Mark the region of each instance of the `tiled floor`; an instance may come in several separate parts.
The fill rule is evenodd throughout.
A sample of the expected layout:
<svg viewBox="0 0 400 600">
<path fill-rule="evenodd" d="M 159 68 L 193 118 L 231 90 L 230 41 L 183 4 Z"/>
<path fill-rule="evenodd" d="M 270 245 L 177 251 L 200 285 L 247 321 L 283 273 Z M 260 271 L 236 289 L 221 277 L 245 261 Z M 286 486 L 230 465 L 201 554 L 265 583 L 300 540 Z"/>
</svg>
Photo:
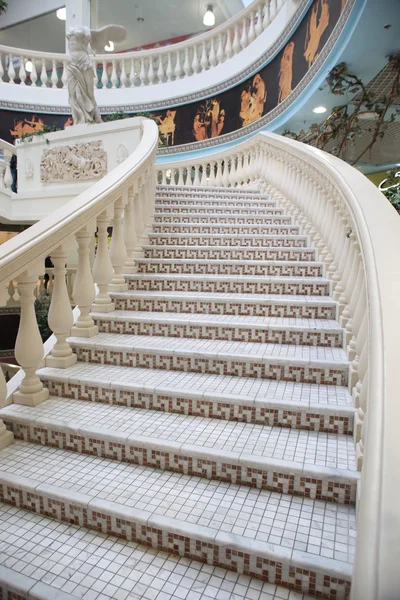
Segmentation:
<svg viewBox="0 0 400 600">
<path fill-rule="evenodd" d="M 52 588 L 70 594 L 71 599 L 80 598 L 87 600 L 293 600 L 311 600 L 301 594 L 233 572 L 169 554 L 82 528 L 72 526 L 0 503 L 0 564 L 14 571 L 16 580 L 22 574 L 47 584 Z"/>
<path fill-rule="evenodd" d="M 13 405 L 0 412 L 0 417 L 6 419 L 7 415 L 25 415 L 32 421 L 37 418 L 57 419 L 74 427 L 100 425 L 105 431 L 110 431 L 150 437 L 154 439 L 155 445 L 163 440 L 183 444 L 192 444 L 201 448 L 236 452 L 255 457 L 262 457 L 294 462 L 305 467 L 312 465 L 341 469 L 355 470 L 355 460 L 354 443 L 351 436 L 243 423 L 154 411 L 55 398 L 45 402 L 35 408 Z"/>
<path fill-rule="evenodd" d="M 18 441 L 0 452 L 1 470 L 32 479 L 37 482 L 46 483 L 133 508 L 168 517 L 184 522 L 209 527 L 215 530 L 236 534 L 248 539 L 278 544 L 293 549 L 346 562 L 352 562 L 355 539 L 355 510 L 352 506 L 312 500 L 263 490 L 127 464 L 57 449 Z"/>
</svg>

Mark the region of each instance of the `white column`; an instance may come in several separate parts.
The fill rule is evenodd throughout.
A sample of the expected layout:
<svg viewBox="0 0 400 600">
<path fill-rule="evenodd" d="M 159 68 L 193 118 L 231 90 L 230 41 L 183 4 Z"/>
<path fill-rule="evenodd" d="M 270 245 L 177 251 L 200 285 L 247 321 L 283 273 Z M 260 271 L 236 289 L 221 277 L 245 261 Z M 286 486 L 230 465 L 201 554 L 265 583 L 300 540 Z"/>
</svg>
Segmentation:
<svg viewBox="0 0 400 600">
<path fill-rule="evenodd" d="M 122 215 L 124 210 L 124 197 L 121 196 L 114 204 L 113 230 L 110 251 L 111 260 L 113 265 L 114 273 L 112 280 L 109 286 L 110 291 L 120 292 L 127 291 L 128 287 L 122 272 L 127 258 L 127 254 L 125 245 L 123 227 Z"/>
<path fill-rule="evenodd" d="M 111 260 L 110 253 L 108 246 L 108 229 L 111 219 L 111 210 L 107 209 L 97 218 L 98 236 L 98 242 L 96 254 L 93 267 L 93 274 L 94 280 L 98 287 L 99 291 L 92 306 L 92 311 L 107 313 L 115 310 L 115 306 L 110 297 L 108 289 L 113 276 L 113 268 Z"/>
<path fill-rule="evenodd" d="M 71 331 L 71 336 L 82 337 L 92 337 L 98 334 L 98 328 L 89 314 L 96 295 L 91 269 L 89 256 L 90 252 L 89 246 L 93 238 L 94 230 L 94 224 L 88 224 L 75 234 L 78 245 L 78 266 L 73 291 L 73 298 L 80 311 L 80 315 Z"/>
<path fill-rule="evenodd" d="M 46 359 L 46 366 L 60 368 L 66 368 L 76 363 L 77 359 L 66 339 L 70 334 L 73 324 L 73 316 L 66 281 L 66 263 L 69 250 L 69 247 L 61 246 L 51 253 L 51 259 L 54 265 L 54 281 L 50 307 L 48 315 L 48 323 L 50 328 L 55 334 L 57 341 L 50 354 Z"/>
<path fill-rule="evenodd" d="M 2 420 L 0 418 L 0 451 L 12 443 L 14 438 L 13 433 L 7 430 Z M 4 406 L 7 394 L 7 387 L 4 375 L 2 370 L 0 367 L 0 407 Z"/>
<path fill-rule="evenodd" d="M 90 27 L 90 0 L 65 0 L 66 10 L 66 32 L 71 27 L 75 26 L 84 25 Z M 66 47 L 67 50 L 67 44 Z"/>
<path fill-rule="evenodd" d="M 22 274 L 17 278 L 20 297 L 21 309 L 21 313 L 18 333 L 15 345 L 15 354 L 17 361 L 25 372 L 25 376 L 18 391 L 13 394 L 13 403 L 31 406 L 35 406 L 48 399 L 49 394 L 48 390 L 44 388 L 42 383 L 35 372 L 40 368 L 44 355 L 44 349 L 42 340 L 37 323 L 34 306 L 35 299 L 34 292 L 37 286 L 38 274 L 42 269 L 42 265 L 37 265 Z"/>
</svg>

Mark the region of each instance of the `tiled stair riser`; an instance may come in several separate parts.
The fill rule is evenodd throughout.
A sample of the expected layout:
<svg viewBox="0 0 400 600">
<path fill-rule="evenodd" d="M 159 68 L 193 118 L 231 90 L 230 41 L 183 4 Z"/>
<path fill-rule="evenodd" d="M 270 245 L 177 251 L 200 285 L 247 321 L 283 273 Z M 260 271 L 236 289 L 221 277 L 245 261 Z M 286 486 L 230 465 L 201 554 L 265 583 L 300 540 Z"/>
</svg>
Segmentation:
<svg viewBox="0 0 400 600">
<path fill-rule="evenodd" d="M 224 249 L 194 248 L 167 248 L 145 248 L 144 253 L 144 258 L 161 259 L 174 259 L 219 260 L 223 259 L 232 260 L 273 260 L 280 261 L 284 260 L 293 261 L 311 261 L 315 260 L 315 251 L 312 249 L 281 249 L 273 250 L 257 248 Z"/>
<path fill-rule="evenodd" d="M 174 530 L 170 519 L 154 516 L 149 513 L 136 514 L 132 511 L 114 509 L 111 503 L 91 498 L 81 494 L 72 494 L 80 497 L 80 501 L 63 497 L 58 488 L 39 485 L 36 489 L 32 486 L 14 484 L 2 481 L 0 485 L 0 501 L 66 522 L 103 532 L 104 534 L 142 543 L 176 554 L 232 570 L 301 592 L 329 600 L 349 600 L 351 580 L 339 577 L 320 561 L 318 570 L 297 566 L 289 552 L 286 557 L 278 558 L 261 551 L 258 544 L 253 544 L 251 548 L 241 547 L 234 543 L 232 536 L 222 534 L 212 537 L 212 531 L 207 528 L 191 527 L 186 534 L 183 527 L 181 531 Z"/>
<path fill-rule="evenodd" d="M 258 216 L 273 215 L 283 215 L 283 210 L 279 208 L 244 206 L 243 207 L 227 205 L 199 206 L 158 206 L 156 205 L 154 213 L 156 217 L 159 215 L 169 215 L 167 214 L 180 215 L 193 214 L 214 216 L 225 215 L 254 215 Z"/>
<path fill-rule="evenodd" d="M 73 347 L 73 351 L 77 354 L 78 361 L 125 366 L 203 373 L 221 375 L 229 375 L 241 377 L 261 378 L 285 381 L 331 385 L 347 386 L 348 370 L 347 365 L 341 368 L 336 365 L 328 366 L 281 364 L 271 359 L 267 362 L 260 360 L 251 359 L 247 361 L 237 357 L 230 359 L 180 355 L 176 352 L 173 356 L 167 354 L 153 353 L 149 350 L 141 351 L 130 350 L 122 351 L 110 349 L 90 349 L 78 347 Z"/>
<path fill-rule="evenodd" d="M 236 275 L 294 277 L 320 277 L 323 273 L 322 265 L 283 264 L 281 265 L 272 263 L 252 264 L 250 262 L 241 264 L 237 261 L 238 265 L 233 261 L 229 264 L 216 261 L 214 264 L 210 262 L 199 262 L 189 263 L 171 262 L 161 261 L 157 262 L 152 259 L 137 259 L 138 273 L 162 273 L 185 274 L 197 274 L 202 275 L 206 274 L 221 275 Z"/>
<path fill-rule="evenodd" d="M 218 281 L 198 279 L 172 279 L 146 278 L 143 276 L 139 278 L 128 278 L 128 282 L 129 288 L 133 290 L 154 291 L 212 292 L 235 293 L 293 295 L 320 296 L 325 296 L 329 295 L 329 286 L 328 282 L 310 282 L 304 281 L 300 282 L 286 281 L 284 280 L 276 282 L 252 281 L 235 281 L 234 279 L 227 281 Z"/>
<path fill-rule="evenodd" d="M 163 224 L 157 223 L 153 223 L 153 232 L 150 237 L 158 235 L 169 234 L 185 234 L 191 236 L 192 234 L 201 235 L 207 234 L 214 236 L 210 239 L 219 234 L 235 236 L 239 234 L 244 237 L 251 235 L 259 238 L 250 237 L 245 241 L 249 243 L 253 238 L 263 245 L 268 245 L 268 238 L 264 236 L 287 236 L 292 235 L 299 236 L 299 227 L 288 225 L 241 225 L 227 224 L 223 225 L 213 224 L 183 223 L 172 222 Z M 241 245 L 241 241 L 234 237 L 232 242 Z M 306 244 L 306 237 L 302 235 L 304 247 Z M 276 241 L 280 243 L 280 237 Z"/>
<path fill-rule="evenodd" d="M 206 216 L 195 214 L 174 214 L 172 213 L 167 215 L 165 214 L 155 214 L 154 217 L 155 223 L 193 223 L 218 224 L 249 225 L 253 224 L 272 225 L 291 225 L 291 217 L 281 216 L 273 216 L 235 215 L 226 215 Z"/>
<path fill-rule="evenodd" d="M 221 199 L 217 201 L 203 198 L 194 199 L 182 197 L 183 198 L 156 198 L 155 204 L 156 208 L 169 207 L 179 207 L 181 206 L 186 207 L 190 206 L 197 207 L 199 206 L 203 207 L 208 207 L 212 211 L 213 207 L 217 207 L 222 204 L 227 207 L 238 207 L 242 208 L 247 207 L 258 207 L 262 208 L 269 207 L 271 208 L 276 207 L 276 202 L 272 201 L 259 200 L 239 199 L 230 200 L 226 198 Z"/>
<path fill-rule="evenodd" d="M 189 449 L 167 448 L 168 444 L 164 444 L 164 448 L 159 450 L 151 443 L 144 444 L 139 441 L 130 441 L 122 438 L 118 442 L 117 435 L 112 435 L 113 440 L 107 439 L 107 432 L 104 438 L 80 430 L 76 433 L 51 425 L 41 426 L 8 420 L 5 416 L 4 421 L 8 429 L 12 431 L 17 439 L 62 449 L 133 464 L 211 479 L 319 500 L 331 501 L 341 504 L 355 504 L 356 480 L 350 481 L 336 476 L 332 479 L 328 474 L 324 477 L 319 474 L 303 471 L 296 473 L 289 468 L 268 465 L 256 467 L 249 465 L 241 457 L 227 459 L 222 455 L 217 458 L 207 456 L 207 449 L 198 448 L 199 456 L 193 456 Z"/>
<path fill-rule="evenodd" d="M 272 426 L 287 427 L 294 429 L 351 435 L 353 431 L 353 416 L 334 414 L 335 410 L 331 408 L 328 414 L 320 411 L 315 406 L 310 413 L 306 408 L 294 407 L 290 409 L 266 405 L 261 402 L 252 404 L 241 401 L 230 403 L 218 399 L 190 398 L 184 395 L 180 396 L 175 393 L 168 394 L 155 391 L 148 393 L 138 390 L 122 389 L 109 386 L 70 382 L 64 382 L 41 377 L 44 386 L 49 389 L 50 395 L 85 401 L 104 403 L 147 410 L 155 410 L 164 412 L 197 416 L 232 421 Z"/>
<path fill-rule="evenodd" d="M 340 347 L 342 343 L 342 334 L 338 332 L 310 330 L 299 331 L 287 329 L 263 329 L 256 327 L 251 328 L 237 327 L 230 327 L 223 324 L 215 326 L 209 324 L 197 325 L 190 323 L 173 324 L 163 323 L 135 322 L 115 319 L 111 321 L 95 317 L 95 322 L 99 327 L 99 332 L 110 333 L 159 336 L 189 338 L 216 339 L 238 341 L 285 344 L 307 345 L 329 347 Z"/>
<path fill-rule="evenodd" d="M 230 300 L 229 302 L 200 300 L 159 298 L 153 299 L 121 297 L 113 296 L 113 301 L 117 310 L 160 312 L 170 312 L 196 314 L 194 313 L 209 314 L 254 316 L 290 318 L 335 319 L 336 311 L 335 305 L 299 304 L 257 303 L 234 301 Z"/>
<path fill-rule="evenodd" d="M 190 247 L 215 246 L 257 248 L 296 248 L 302 249 L 306 247 L 307 241 L 305 237 L 281 237 L 269 238 L 264 235 L 260 235 L 255 233 L 250 238 L 248 232 L 241 233 L 238 238 L 239 231 L 235 232 L 227 232 L 223 235 L 220 235 L 220 228 L 213 234 L 209 232 L 198 232 L 196 236 L 194 231 L 187 235 L 178 225 L 174 238 L 167 233 L 174 234 L 174 231 L 168 231 L 148 235 L 153 246 L 163 246 L 161 245 Z M 199 229 L 197 226 L 193 229 Z"/>
</svg>

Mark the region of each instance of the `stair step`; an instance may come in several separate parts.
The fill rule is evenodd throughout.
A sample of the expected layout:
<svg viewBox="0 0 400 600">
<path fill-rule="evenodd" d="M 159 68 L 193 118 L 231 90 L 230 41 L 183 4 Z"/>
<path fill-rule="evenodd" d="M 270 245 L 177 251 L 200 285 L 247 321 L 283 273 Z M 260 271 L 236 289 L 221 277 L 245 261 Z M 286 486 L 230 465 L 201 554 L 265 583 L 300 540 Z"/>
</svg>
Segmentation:
<svg viewBox="0 0 400 600">
<path fill-rule="evenodd" d="M 115 461 L 18 441 L 1 452 L 0 490 L 4 501 L 21 507 L 99 530 L 106 534 L 146 543 L 194 559 L 200 559 L 213 565 L 285 584 L 305 593 L 313 593 L 328 599 L 332 597 L 330 589 L 335 590 L 337 599 L 345 599 L 349 593 L 355 537 L 355 507 L 274 492 L 128 464 L 120 463 L 116 469 Z"/>
<path fill-rule="evenodd" d="M 204 245 L 200 246 L 174 245 L 142 245 L 146 259 L 181 259 L 212 260 L 243 260 L 250 261 L 254 260 L 291 261 L 304 261 L 308 262 L 315 261 L 315 249 L 301 247 L 277 248 L 253 247 L 236 245 L 231 247 L 227 246 L 210 246 Z"/>
<path fill-rule="evenodd" d="M 98 313 L 92 312 L 91 315 L 101 332 L 140 335 L 229 340 L 252 342 L 258 342 L 335 347 L 340 347 L 343 340 L 343 331 L 338 322 L 330 320 L 293 319 L 270 317 L 193 314 L 190 318 L 186 313 L 153 313 L 142 311 L 131 311 L 117 310 L 109 313 Z"/>
<path fill-rule="evenodd" d="M 158 195 L 157 194 L 155 204 L 157 206 L 209 206 L 211 207 L 220 205 L 229 206 L 276 207 L 276 201 L 263 198 L 252 198 L 242 197 L 232 198 L 219 196 L 211 197 L 203 197 L 189 198 L 185 196 L 177 196 L 173 197 Z"/>
<path fill-rule="evenodd" d="M 138 543 L 106 536 L 100 532 L 65 523 L 5 504 L 0 504 L 0 527 L 8 541 L 6 548 L 2 546 L 2 564 L 0 568 L 0 589 L 3 589 L 4 598 L 12 598 L 11 594 L 44 600 L 65 600 L 105 598 L 132 599 L 179 598 L 189 600 L 208 600 L 213 597 L 223 600 L 236 597 L 242 600 L 283 600 L 310 600 L 312 598 L 276 585 L 220 568 L 142 545 Z M 18 538 L 14 533 L 18 523 Z M 35 541 L 31 541 L 34 531 L 36 535 Z"/>
<path fill-rule="evenodd" d="M 54 398 L 36 407 L 13 405 L 0 410 L 0 415 L 8 429 L 14 432 L 15 438 L 110 459 L 248 486 L 345 504 L 355 504 L 356 487 L 359 476 L 356 470 L 353 438 L 349 436 L 227 421 L 148 410 L 84 402 L 63 398 Z"/>
<path fill-rule="evenodd" d="M 195 197 L 199 196 L 210 197 L 221 197 L 225 196 L 230 197 L 238 197 L 240 196 L 252 198 L 268 198 L 268 196 L 261 193 L 260 189 L 255 187 L 251 188 L 216 186 L 205 186 L 168 185 L 160 184 L 156 186 L 156 198 L 158 195 L 171 196 L 183 195 L 186 197 Z"/>
<path fill-rule="evenodd" d="M 130 290 L 126 292 L 110 293 L 117 310 L 186 313 L 199 313 L 225 315 L 240 315 L 289 318 L 324 319 L 334 320 L 336 316 L 336 302 L 329 297 L 319 296 L 283 295 L 275 294 L 255 294 L 196 292 L 166 292 Z"/>
<path fill-rule="evenodd" d="M 184 248 L 195 246 L 211 248 L 242 247 L 246 249 L 254 247 L 259 248 L 297 248 L 301 249 L 307 246 L 307 236 L 283 235 L 247 234 L 242 234 L 239 238 L 237 234 L 211 233 L 165 233 L 159 232 L 149 234 L 149 239 L 152 245 L 157 246 L 168 246 L 173 247 L 180 246 Z"/>
<path fill-rule="evenodd" d="M 263 425 L 288 427 L 310 431 L 323 431 L 332 433 L 351 434 L 353 430 L 354 407 L 352 399 L 346 387 L 309 384 L 196 373 L 109 365 L 90 364 L 79 362 L 66 369 L 44 368 L 39 371 L 39 376 L 51 394 L 84 401 L 99 402 L 137 408 Z"/>
<path fill-rule="evenodd" d="M 257 224 L 272 225 L 291 224 L 291 217 L 280 215 L 264 215 L 251 213 L 235 214 L 226 212 L 220 214 L 210 215 L 207 213 L 176 213 L 156 212 L 154 216 L 155 223 L 192 223 L 245 224 Z"/>
<path fill-rule="evenodd" d="M 205 204 L 196 205 L 190 204 L 168 205 L 155 205 L 154 212 L 155 216 L 162 215 L 175 215 L 197 214 L 201 215 L 206 214 L 212 216 L 225 214 L 240 215 L 257 215 L 261 216 L 268 215 L 283 215 L 283 209 L 266 205 L 260 206 L 254 206 L 251 203 L 244 206 L 241 206 L 236 204 L 224 204 L 222 203 L 209 205 Z"/>
<path fill-rule="evenodd" d="M 190 292 L 214 292 L 258 294 L 286 294 L 313 296 L 328 296 L 330 284 L 329 280 L 321 277 L 295 277 L 251 276 L 219 275 L 206 274 L 208 275 L 163 274 L 140 273 L 140 274 L 124 275 L 130 289 L 141 290 L 177 291 Z"/>
<path fill-rule="evenodd" d="M 306 245 L 307 236 L 299 235 L 300 227 L 295 225 L 279 224 L 275 225 L 257 224 L 249 224 L 245 223 L 239 224 L 229 223 L 221 225 L 217 222 L 211 224 L 195 222 L 185 222 L 171 221 L 167 223 L 153 222 L 153 232 L 149 236 L 176 234 L 185 234 L 190 238 L 197 234 L 201 234 L 195 237 L 203 238 L 207 233 L 212 240 L 215 235 L 228 237 L 233 235 L 237 240 L 237 234 L 264 239 L 268 237 L 274 237 L 278 240 L 287 236 L 295 236 L 304 240 L 304 245 Z M 282 245 L 285 243 L 283 239 Z"/>
<path fill-rule="evenodd" d="M 349 362 L 343 349 L 334 348 L 239 342 L 231 341 L 162 337 L 99 333 L 97 336 L 89 339 L 76 337 L 68 338 L 80 361 L 130 366 L 230 375 L 242 377 L 266 378 L 307 383 L 320 383 L 330 385 L 347 385 Z"/>
</svg>

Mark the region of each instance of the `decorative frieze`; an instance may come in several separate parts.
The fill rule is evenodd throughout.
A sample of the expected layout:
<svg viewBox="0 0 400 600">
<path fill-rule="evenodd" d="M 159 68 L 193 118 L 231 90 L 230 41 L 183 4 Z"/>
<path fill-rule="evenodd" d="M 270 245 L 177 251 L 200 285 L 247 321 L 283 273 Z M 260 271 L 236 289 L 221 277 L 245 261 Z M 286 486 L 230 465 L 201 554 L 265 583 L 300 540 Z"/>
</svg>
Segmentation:
<svg viewBox="0 0 400 600">
<path fill-rule="evenodd" d="M 41 183 L 57 183 L 65 181 L 79 181 L 99 178 L 105 175 L 107 171 L 107 157 L 101 140 L 91 142 L 60 146 L 43 151 L 40 165 Z"/>
</svg>

